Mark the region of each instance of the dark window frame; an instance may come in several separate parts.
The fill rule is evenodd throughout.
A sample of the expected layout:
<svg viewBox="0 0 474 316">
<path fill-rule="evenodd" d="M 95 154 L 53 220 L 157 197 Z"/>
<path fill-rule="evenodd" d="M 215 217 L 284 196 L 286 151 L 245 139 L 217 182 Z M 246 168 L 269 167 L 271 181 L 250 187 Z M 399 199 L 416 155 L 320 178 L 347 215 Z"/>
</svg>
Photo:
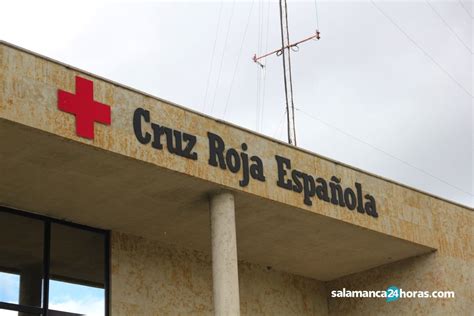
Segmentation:
<svg viewBox="0 0 474 316">
<path fill-rule="evenodd" d="M 50 260 L 51 238 L 51 224 L 54 223 L 63 225 L 100 234 L 104 236 L 105 261 L 104 268 L 104 279 L 105 305 L 104 316 L 110 316 L 110 255 L 111 251 L 110 244 L 110 231 L 92 227 L 67 221 L 53 218 L 7 207 L 0 206 L 0 213 L 7 213 L 31 218 L 43 222 L 44 227 L 43 246 L 43 278 L 44 276 L 43 290 L 42 307 L 36 307 L 0 302 L 0 308 L 2 309 L 20 312 L 29 313 L 36 315 L 48 316 L 50 272 Z"/>
</svg>

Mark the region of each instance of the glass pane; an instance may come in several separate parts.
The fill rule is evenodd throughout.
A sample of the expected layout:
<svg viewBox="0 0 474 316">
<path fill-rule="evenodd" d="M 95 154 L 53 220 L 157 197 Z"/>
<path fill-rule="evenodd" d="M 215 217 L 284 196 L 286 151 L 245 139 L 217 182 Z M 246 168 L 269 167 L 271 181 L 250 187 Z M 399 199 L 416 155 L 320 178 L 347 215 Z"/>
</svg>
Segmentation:
<svg viewBox="0 0 474 316">
<path fill-rule="evenodd" d="M 0 301 L 8 303 L 11 303 L 15 304 L 19 302 L 20 277 L 19 274 L 0 272 Z"/>
<path fill-rule="evenodd" d="M 50 296 L 54 297 L 54 299 L 50 300 L 50 310 L 73 312 L 83 315 L 96 316 L 104 315 L 104 309 L 105 305 L 104 298 L 104 289 L 65 282 L 51 280 L 50 285 Z"/>
<path fill-rule="evenodd" d="M 43 269 L 43 256 L 44 222 L 27 217 L 12 214 L 0 211 L 0 301 L 9 303 L 40 307 L 42 299 Z"/>
<path fill-rule="evenodd" d="M 91 316 L 100 316 L 104 315 L 105 309 L 105 292 L 104 288 L 105 278 L 105 235 L 60 224 L 52 224 L 51 229 L 51 251 L 49 306 L 50 310 L 72 313 Z"/>
</svg>

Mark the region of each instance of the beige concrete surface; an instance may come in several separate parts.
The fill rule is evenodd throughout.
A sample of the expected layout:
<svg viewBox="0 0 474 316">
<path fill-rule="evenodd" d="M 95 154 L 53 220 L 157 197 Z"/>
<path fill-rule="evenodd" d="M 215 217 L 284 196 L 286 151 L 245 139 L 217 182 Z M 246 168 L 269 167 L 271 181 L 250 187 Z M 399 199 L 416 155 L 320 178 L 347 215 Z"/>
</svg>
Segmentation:
<svg viewBox="0 0 474 316">
<path fill-rule="evenodd" d="M 229 191 L 219 191 L 210 195 L 209 199 L 209 203 L 211 234 L 213 289 L 213 299 L 214 313 L 218 316 L 231 315 L 240 316 L 239 289 L 237 246 L 235 212 L 235 203 L 233 193 Z"/>
<path fill-rule="evenodd" d="M 328 298 L 329 315 L 391 315 L 395 314 L 402 315 L 448 315 L 471 316 L 474 304 L 473 297 L 473 273 L 472 262 L 468 264 L 462 260 L 444 256 L 438 253 L 433 253 L 382 266 L 360 273 L 326 283 Z M 454 291 L 455 298 L 405 298 L 391 302 L 387 302 L 382 298 L 369 299 L 357 298 L 329 298 L 330 291 L 344 288 L 354 290 L 383 290 L 393 285 L 406 291 Z"/>
<path fill-rule="evenodd" d="M 197 251 L 176 248 L 143 238 L 121 233 L 112 233 L 112 286 L 111 291 L 112 315 L 119 316 L 141 315 L 145 316 L 158 315 L 213 315 L 212 292 L 212 273 L 210 256 Z M 244 262 L 239 262 L 240 303 L 241 315 L 328 315 L 325 289 L 322 282 L 277 271 L 261 266 Z"/>
<path fill-rule="evenodd" d="M 334 315 L 451 315 L 470 316 L 474 314 L 474 226 L 472 212 L 462 211 L 456 206 L 436 200 L 431 200 L 430 207 L 433 213 L 432 224 L 433 231 L 436 232 L 437 242 L 439 246 L 436 252 L 371 269 L 362 273 L 353 274 L 327 283 L 329 314 Z M 330 291 L 344 288 L 358 290 L 372 290 L 385 289 L 392 284 L 404 290 L 423 291 L 455 291 L 455 298 L 451 299 L 419 298 L 407 298 L 388 303 L 383 299 L 329 299 Z"/>
</svg>

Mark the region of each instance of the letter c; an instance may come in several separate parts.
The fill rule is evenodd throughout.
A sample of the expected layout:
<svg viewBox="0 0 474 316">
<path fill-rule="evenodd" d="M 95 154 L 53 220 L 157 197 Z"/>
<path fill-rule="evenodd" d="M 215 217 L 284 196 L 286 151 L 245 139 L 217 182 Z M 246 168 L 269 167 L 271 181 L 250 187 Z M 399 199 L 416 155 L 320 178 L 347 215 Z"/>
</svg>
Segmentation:
<svg viewBox="0 0 474 316">
<path fill-rule="evenodd" d="M 133 126 L 135 135 L 138 141 L 142 144 L 148 144 L 151 140 L 151 134 L 147 132 L 143 133 L 142 126 L 142 122 L 141 117 L 144 121 L 148 123 L 150 122 L 150 112 L 141 108 L 137 108 L 134 113 L 133 118 Z"/>
</svg>

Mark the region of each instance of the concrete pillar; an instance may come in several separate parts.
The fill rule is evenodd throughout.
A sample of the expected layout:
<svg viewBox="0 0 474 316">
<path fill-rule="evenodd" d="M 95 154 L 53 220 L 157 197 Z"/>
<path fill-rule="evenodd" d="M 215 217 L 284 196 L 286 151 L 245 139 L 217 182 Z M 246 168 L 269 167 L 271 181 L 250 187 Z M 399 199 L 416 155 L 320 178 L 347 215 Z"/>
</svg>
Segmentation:
<svg viewBox="0 0 474 316">
<path fill-rule="evenodd" d="M 237 248 L 236 237 L 235 211 L 234 198 L 233 193 L 226 191 L 222 191 L 210 196 L 210 211 L 211 229 L 212 251 L 213 287 L 213 294 L 214 312 L 216 316 L 227 315 L 240 315 L 239 283 L 238 274 Z"/>
</svg>

